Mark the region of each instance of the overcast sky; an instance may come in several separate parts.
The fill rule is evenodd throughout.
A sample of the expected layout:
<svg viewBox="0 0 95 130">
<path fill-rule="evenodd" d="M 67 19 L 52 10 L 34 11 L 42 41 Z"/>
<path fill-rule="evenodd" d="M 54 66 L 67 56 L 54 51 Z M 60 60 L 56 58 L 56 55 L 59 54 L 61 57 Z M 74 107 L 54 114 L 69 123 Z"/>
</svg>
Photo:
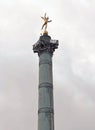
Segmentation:
<svg viewBox="0 0 95 130">
<path fill-rule="evenodd" d="M 38 85 L 38 55 L 33 53 L 32 46 L 39 38 L 41 31 L 41 27 L 43 23 L 42 19 L 40 17 L 46 12 L 52 21 L 48 27 L 49 35 L 54 39 L 59 40 L 59 48 L 55 52 L 53 58 L 54 97 L 55 113 L 55 130 L 95 130 L 95 1 L 93 0 L 30 0 L 1 0 L 0 3 L 0 130 L 37 130 L 37 125 Z"/>
</svg>

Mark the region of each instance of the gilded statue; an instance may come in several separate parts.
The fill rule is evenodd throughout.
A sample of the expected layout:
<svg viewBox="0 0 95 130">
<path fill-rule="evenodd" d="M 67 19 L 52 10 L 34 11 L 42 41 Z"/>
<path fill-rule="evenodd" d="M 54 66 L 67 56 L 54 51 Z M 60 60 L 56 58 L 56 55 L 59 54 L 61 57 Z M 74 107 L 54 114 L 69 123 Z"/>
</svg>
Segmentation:
<svg viewBox="0 0 95 130">
<path fill-rule="evenodd" d="M 45 28 L 44 29 L 44 32 L 48 32 L 46 31 L 48 22 L 52 22 L 52 20 L 49 20 L 49 17 L 46 17 L 46 12 L 44 16 L 45 17 L 40 17 L 44 20 L 44 24 L 43 24 L 41 29 Z"/>
</svg>

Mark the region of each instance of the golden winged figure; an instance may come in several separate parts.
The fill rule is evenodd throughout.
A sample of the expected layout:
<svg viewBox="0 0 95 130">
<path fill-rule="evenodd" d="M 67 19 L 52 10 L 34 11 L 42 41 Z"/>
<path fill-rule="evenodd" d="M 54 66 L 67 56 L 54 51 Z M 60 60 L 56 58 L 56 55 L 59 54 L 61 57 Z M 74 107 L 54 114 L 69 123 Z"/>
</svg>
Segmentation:
<svg viewBox="0 0 95 130">
<path fill-rule="evenodd" d="M 47 23 L 50 22 L 52 22 L 52 20 L 49 20 L 49 17 L 46 17 L 46 12 L 44 16 L 45 17 L 40 17 L 44 20 L 44 24 L 43 24 L 41 29 L 45 28 L 44 29 L 44 32 L 46 32 L 47 27 Z"/>
</svg>

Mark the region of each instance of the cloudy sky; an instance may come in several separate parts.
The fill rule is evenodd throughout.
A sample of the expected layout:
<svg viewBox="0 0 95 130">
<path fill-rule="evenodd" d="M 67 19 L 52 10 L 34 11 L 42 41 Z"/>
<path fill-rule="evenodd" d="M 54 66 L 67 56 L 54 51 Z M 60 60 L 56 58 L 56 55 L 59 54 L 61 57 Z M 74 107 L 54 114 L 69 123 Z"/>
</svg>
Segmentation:
<svg viewBox="0 0 95 130">
<path fill-rule="evenodd" d="M 54 88 L 55 119 L 55 130 L 61 129 L 62 130 L 95 130 L 95 1 L 93 0 L 29 0 L 1 0 L 0 3 L 0 130 L 37 130 L 37 109 L 38 101 L 38 58 L 37 54 L 34 54 L 32 50 L 32 46 L 39 38 L 41 31 L 42 21 L 40 17 L 44 15 L 46 11 L 48 15 L 53 21 L 48 25 L 49 34 L 52 38 L 59 40 L 59 48 L 55 52 L 53 59 Z"/>
</svg>

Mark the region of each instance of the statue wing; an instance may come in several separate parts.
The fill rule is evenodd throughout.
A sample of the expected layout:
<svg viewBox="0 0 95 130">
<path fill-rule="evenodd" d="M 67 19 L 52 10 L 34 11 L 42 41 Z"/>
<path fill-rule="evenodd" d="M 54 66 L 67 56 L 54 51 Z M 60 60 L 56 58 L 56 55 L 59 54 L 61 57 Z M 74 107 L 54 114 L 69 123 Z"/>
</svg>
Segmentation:
<svg viewBox="0 0 95 130">
<path fill-rule="evenodd" d="M 44 19 L 44 17 L 42 17 L 40 18 Z"/>
</svg>

